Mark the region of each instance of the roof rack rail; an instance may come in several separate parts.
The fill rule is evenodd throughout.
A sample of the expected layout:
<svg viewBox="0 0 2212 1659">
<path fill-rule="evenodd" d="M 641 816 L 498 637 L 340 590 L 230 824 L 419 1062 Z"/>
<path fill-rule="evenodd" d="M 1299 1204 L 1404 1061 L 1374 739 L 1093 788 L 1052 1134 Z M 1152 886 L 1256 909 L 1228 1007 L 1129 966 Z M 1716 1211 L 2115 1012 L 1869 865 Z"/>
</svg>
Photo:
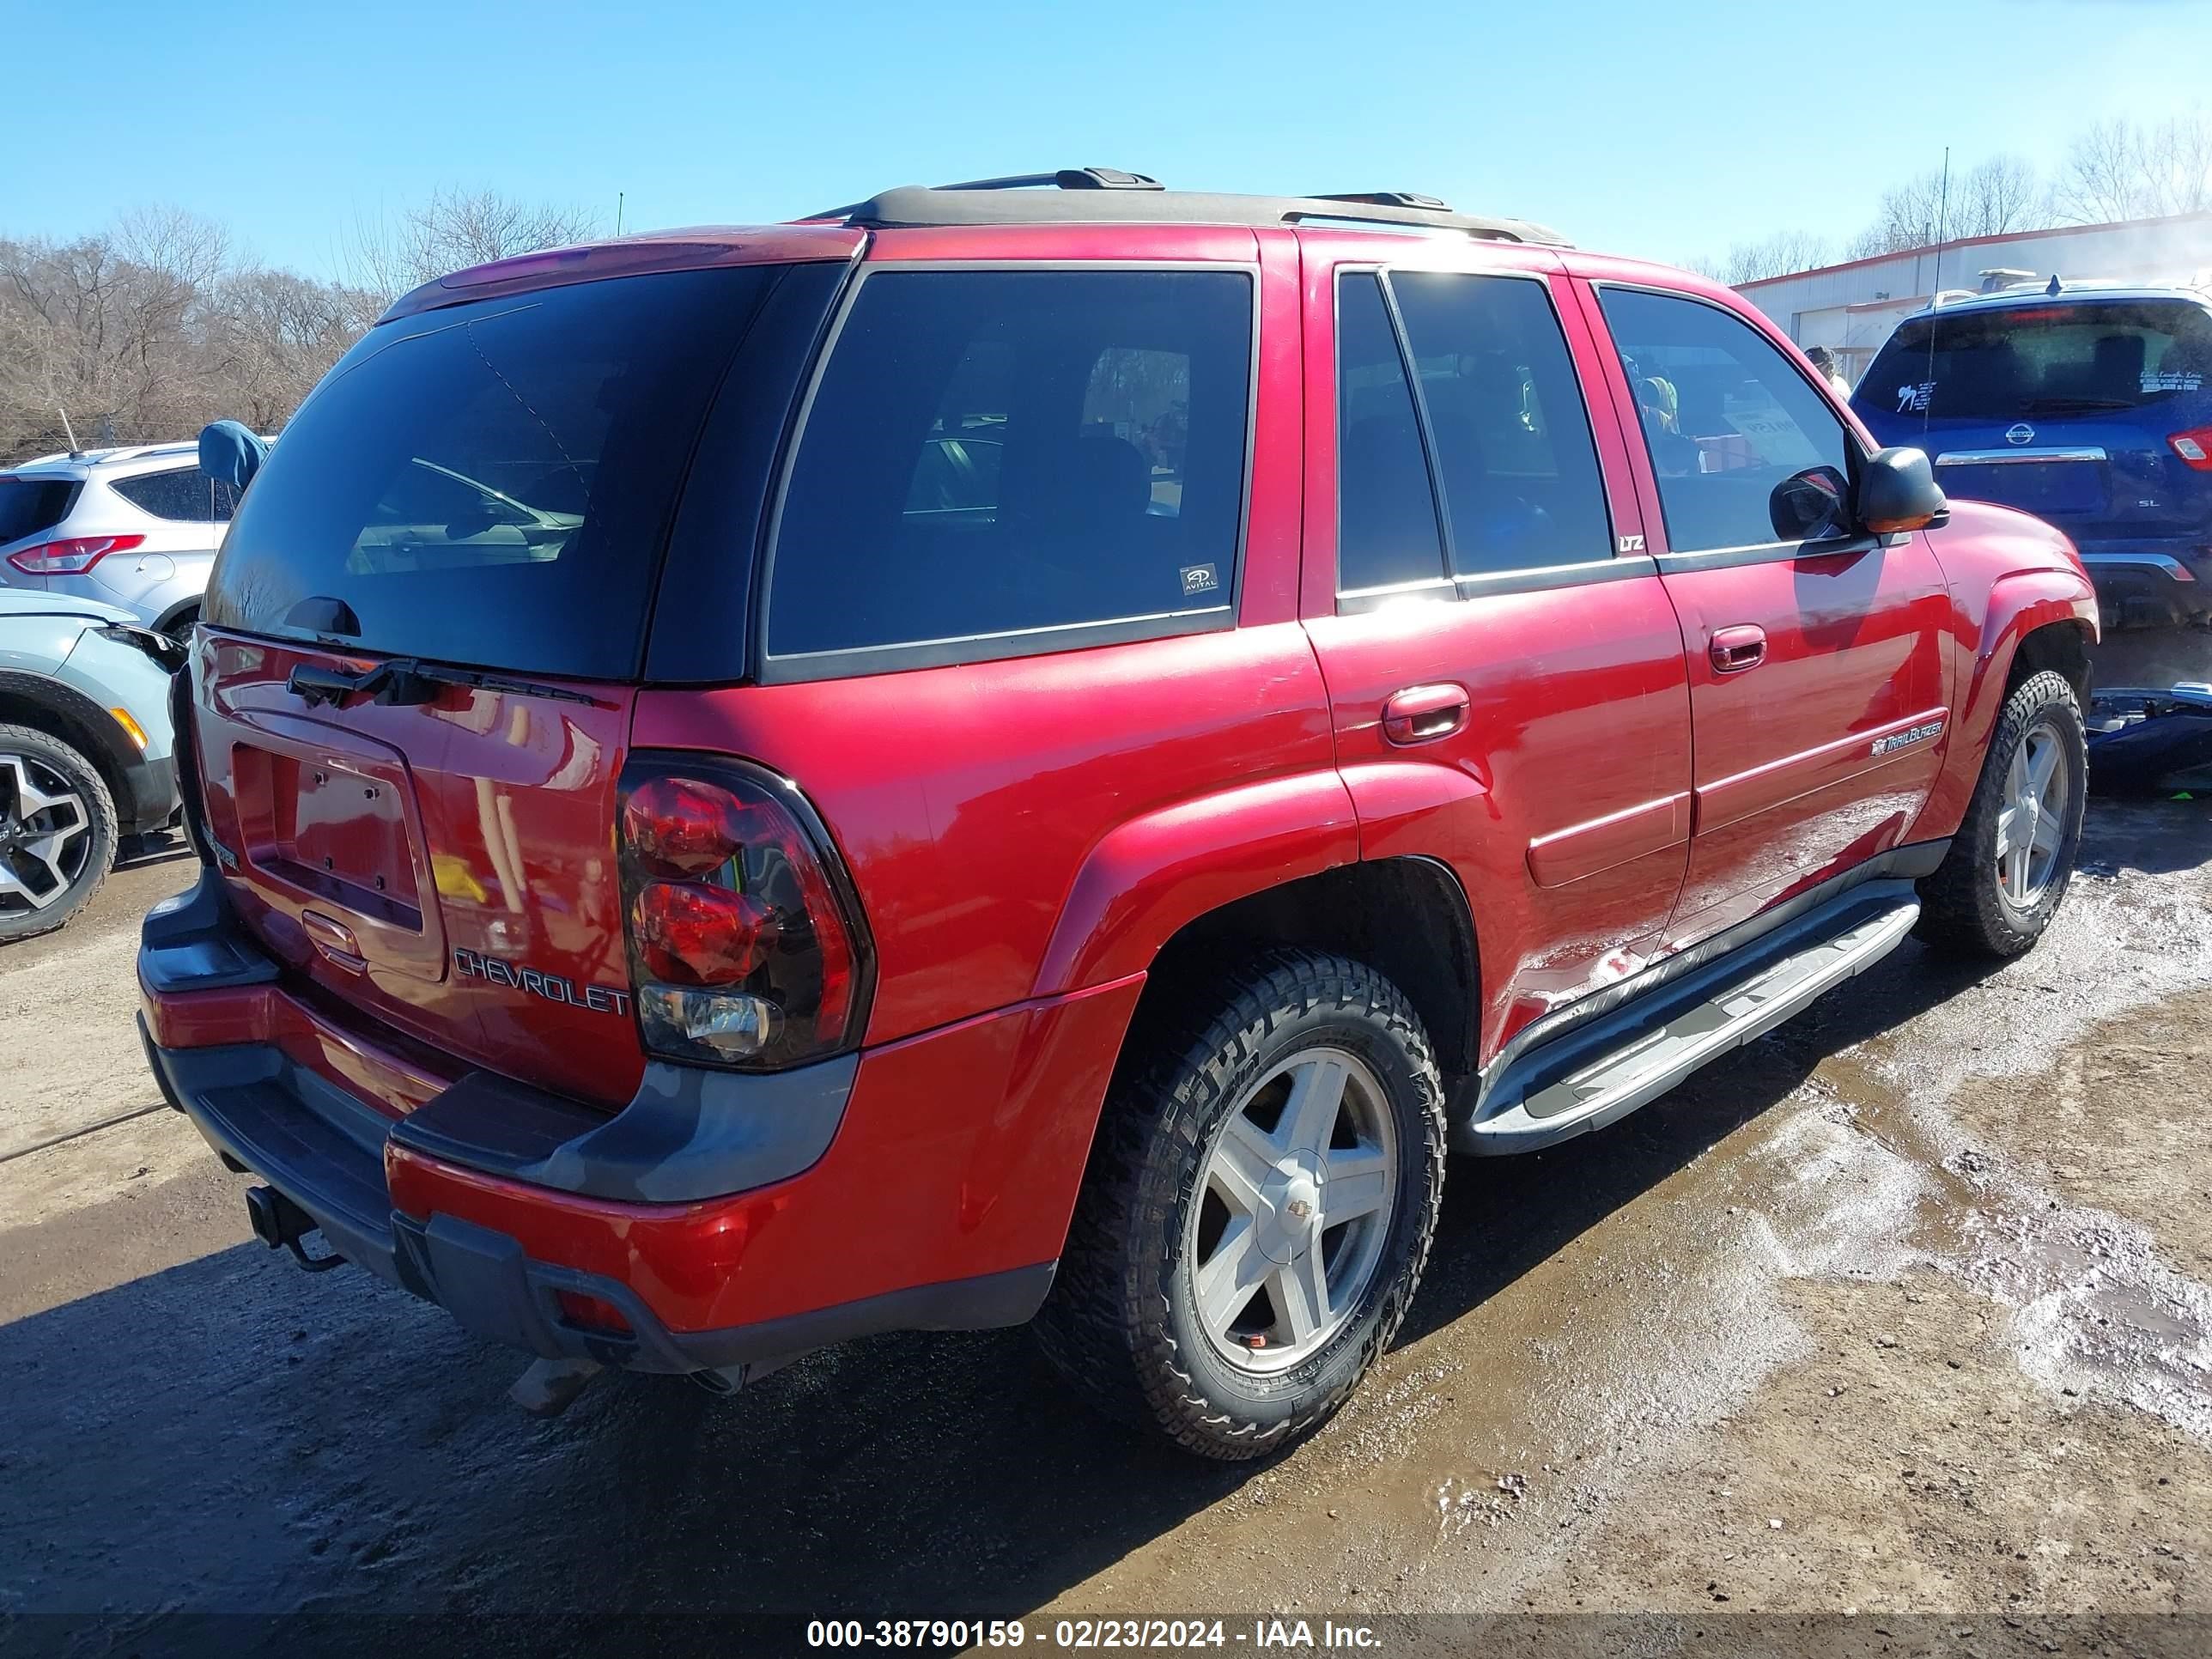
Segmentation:
<svg viewBox="0 0 2212 1659">
<path fill-rule="evenodd" d="M 1316 222 L 1352 228 L 1455 231 L 1485 240 L 1568 246 L 1567 239 L 1547 227 L 1523 221 L 1457 214 L 1439 198 L 1414 192 L 1389 191 L 1291 197 L 1274 197 L 1168 190 L 1150 175 L 1097 167 L 979 179 L 935 187 L 908 185 L 881 191 L 864 201 L 806 216 L 809 221 L 837 221 L 871 229 L 1054 223 L 1176 223 L 1279 227 Z"/>
<path fill-rule="evenodd" d="M 1448 213 L 1451 210 L 1447 204 L 1435 197 L 1411 191 L 1382 191 L 1367 192 L 1316 193 L 1311 200 L 1416 209 Z"/>
<path fill-rule="evenodd" d="M 1158 191 L 1164 188 L 1156 178 L 1110 167 L 1088 167 L 1060 169 L 1051 173 L 1010 175 L 935 186 L 945 190 L 1001 190 L 1054 186 L 1062 190 L 1107 189 Z"/>
</svg>

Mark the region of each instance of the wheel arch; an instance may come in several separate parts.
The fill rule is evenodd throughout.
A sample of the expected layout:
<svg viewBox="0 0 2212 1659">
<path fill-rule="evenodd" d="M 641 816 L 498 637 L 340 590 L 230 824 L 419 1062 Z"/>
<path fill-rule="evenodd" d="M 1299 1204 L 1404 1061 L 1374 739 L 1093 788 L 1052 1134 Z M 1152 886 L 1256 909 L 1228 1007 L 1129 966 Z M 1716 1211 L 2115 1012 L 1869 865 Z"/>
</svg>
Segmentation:
<svg viewBox="0 0 2212 1659">
<path fill-rule="evenodd" d="M 2012 654 L 2004 684 L 2006 696 L 2034 674 L 2047 671 L 2058 672 L 2072 687 L 2077 700 L 2086 707 L 2092 678 L 2087 648 L 2094 635 L 2090 624 L 2077 618 L 2045 621 L 2020 635 Z"/>
<path fill-rule="evenodd" d="M 2066 677 L 2079 696 L 2085 696 L 2089 680 L 2087 647 L 2098 638 L 2094 589 L 2076 570 L 2051 568 L 2018 571 L 1996 580 L 1989 591 L 1973 659 L 1960 668 L 1964 681 L 1954 692 L 1954 719 L 1942 769 L 1909 838 L 1931 840 L 1953 834 L 1962 822 L 1978 779 L 1987 744 L 2006 698 L 2026 675 L 2051 667 Z"/>
<path fill-rule="evenodd" d="M 1279 775 L 1206 793 L 1130 817 L 1112 828 L 1092 846 L 1075 873 L 1035 975 L 1032 996 L 1054 997 L 1147 969 L 1175 935 L 1206 915 L 1281 884 L 1356 861 L 1358 824 L 1345 781 L 1332 768 Z"/>
<path fill-rule="evenodd" d="M 153 625 L 157 632 L 172 633 L 179 620 L 189 614 L 196 619 L 203 606 L 204 595 L 201 592 L 196 592 L 173 602 L 161 612 Z"/>
<path fill-rule="evenodd" d="M 1142 1042 L 1189 1003 L 1224 962 L 1281 945 L 1322 951 L 1365 963 L 1394 982 L 1413 1005 L 1429 1036 L 1440 1069 L 1449 1077 L 1474 1071 L 1479 1038 L 1479 946 L 1471 907 L 1455 874 L 1443 862 L 1425 856 L 1408 855 L 1349 863 L 1276 884 L 1197 915 L 1179 928 L 1160 946 L 1131 1023 L 1125 1052 Z"/>
<path fill-rule="evenodd" d="M 23 726 L 42 732 L 83 754 L 99 772 L 121 819 L 132 799 L 130 786 L 131 760 L 118 752 L 122 739 L 119 732 L 112 732 L 112 718 L 76 689 L 54 679 L 16 671 L 0 670 L 0 723 Z"/>
</svg>

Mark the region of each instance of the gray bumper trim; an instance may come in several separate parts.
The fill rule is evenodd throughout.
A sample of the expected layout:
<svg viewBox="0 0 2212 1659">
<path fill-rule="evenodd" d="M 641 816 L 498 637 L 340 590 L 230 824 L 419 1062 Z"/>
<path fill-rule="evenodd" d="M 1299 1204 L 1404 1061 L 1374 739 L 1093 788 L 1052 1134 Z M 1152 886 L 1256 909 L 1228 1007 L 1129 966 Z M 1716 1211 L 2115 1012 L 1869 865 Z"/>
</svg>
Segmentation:
<svg viewBox="0 0 2212 1659">
<path fill-rule="evenodd" d="M 673 1203 L 726 1196 L 796 1176 L 820 1159 L 838 1131 L 858 1069 L 859 1055 L 848 1054 L 781 1073 L 744 1073 L 652 1061 L 630 1103 L 613 1115 L 495 1073 L 472 1072 L 392 1127 L 392 1142 L 434 1158 L 560 1191 L 623 1202 Z M 273 981 L 279 969 L 232 915 L 221 873 L 204 865 L 195 887 L 155 908 L 143 923 L 138 969 L 145 984 L 159 994 L 175 994 Z"/>
</svg>

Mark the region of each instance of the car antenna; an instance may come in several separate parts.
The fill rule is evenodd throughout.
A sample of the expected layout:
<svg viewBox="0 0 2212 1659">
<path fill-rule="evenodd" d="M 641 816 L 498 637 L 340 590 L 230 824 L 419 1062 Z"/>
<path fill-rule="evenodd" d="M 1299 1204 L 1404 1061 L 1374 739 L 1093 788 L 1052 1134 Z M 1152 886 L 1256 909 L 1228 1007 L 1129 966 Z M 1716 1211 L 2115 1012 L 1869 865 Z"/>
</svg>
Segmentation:
<svg viewBox="0 0 2212 1659">
<path fill-rule="evenodd" d="M 69 447 L 69 453 L 71 458 L 79 457 L 82 453 L 64 407 L 57 409 L 63 423 Z"/>
<path fill-rule="evenodd" d="M 1924 381 L 1928 392 L 1922 406 L 1924 441 L 1932 416 L 1937 334 L 1942 292 L 1940 277 L 1942 246 L 1947 234 L 1949 157 L 1949 147 L 1946 145 L 1942 164 L 1934 270 L 1931 278 L 1931 317 L 1929 337 L 1927 370 Z"/>
</svg>

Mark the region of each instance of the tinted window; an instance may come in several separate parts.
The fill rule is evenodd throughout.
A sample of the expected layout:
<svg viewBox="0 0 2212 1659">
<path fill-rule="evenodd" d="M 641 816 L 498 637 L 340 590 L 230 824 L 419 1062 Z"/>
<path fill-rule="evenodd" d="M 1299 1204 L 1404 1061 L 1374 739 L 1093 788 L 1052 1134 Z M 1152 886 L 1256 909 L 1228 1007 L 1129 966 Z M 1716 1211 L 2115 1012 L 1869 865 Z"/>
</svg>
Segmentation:
<svg viewBox="0 0 2212 1659">
<path fill-rule="evenodd" d="M 1770 498 L 1777 485 L 1802 471 L 1825 466 L 1849 477 L 1853 443 L 1838 416 L 1784 356 L 1759 331 L 1713 305 L 1634 290 L 1602 288 L 1601 306 L 1638 404 L 1641 428 L 1655 468 L 1671 550 L 1686 552 L 1774 543 L 1778 537 Z"/>
<path fill-rule="evenodd" d="M 154 516 L 173 521 L 214 522 L 228 520 L 235 506 L 236 492 L 229 483 L 210 479 L 195 466 L 114 480 L 108 486 L 117 494 Z"/>
<path fill-rule="evenodd" d="M 1337 313 L 1340 591 L 1349 592 L 1441 578 L 1444 573 L 1442 542 L 1431 482 L 1407 371 L 1376 275 L 1347 272 L 1339 281 Z"/>
<path fill-rule="evenodd" d="M 67 516 L 80 487 L 75 480 L 0 476 L 0 545 L 51 529 Z"/>
<path fill-rule="evenodd" d="M 1075 624 L 1224 610 L 1230 600 L 1242 520 L 1250 365 L 1251 283 L 1243 273 L 1170 271 L 887 271 L 868 276 L 843 325 L 814 396 L 782 501 L 770 586 L 767 647 L 773 657 L 946 641 Z"/>
<path fill-rule="evenodd" d="M 711 398 L 776 267 L 750 267 L 606 279 L 434 311 L 375 328 L 346 356 L 298 412 L 244 498 L 213 574 L 204 615 L 212 625 L 283 634 L 307 631 L 293 609 L 309 598 L 342 601 L 360 623 L 359 643 L 370 650 L 588 678 L 635 676 L 669 519 Z"/>
<path fill-rule="evenodd" d="M 1455 574 L 1468 575 L 1606 559 L 1612 554 L 1610 524 L 1590 425 L 1561 328 L 1542 283 L 1528 279 L 1401 271 L 1389 278 L 1419 378 L 1451 532 L 1451 559 Z"/>
<path fill-rule="evenodd" d="M 1917 415 L 2009 421 L 2024 415 L 2081 413 L 2131 409 L 2203 391 L 2212 378 L 2212 319 L 2201 306 L 2182 301 L 2083 301 L 1976 312 L 1905 322 L 1899 327 L 1862 380 L 1855 400 L 1863 409 L 1882 415 Z"/>
</svg>

